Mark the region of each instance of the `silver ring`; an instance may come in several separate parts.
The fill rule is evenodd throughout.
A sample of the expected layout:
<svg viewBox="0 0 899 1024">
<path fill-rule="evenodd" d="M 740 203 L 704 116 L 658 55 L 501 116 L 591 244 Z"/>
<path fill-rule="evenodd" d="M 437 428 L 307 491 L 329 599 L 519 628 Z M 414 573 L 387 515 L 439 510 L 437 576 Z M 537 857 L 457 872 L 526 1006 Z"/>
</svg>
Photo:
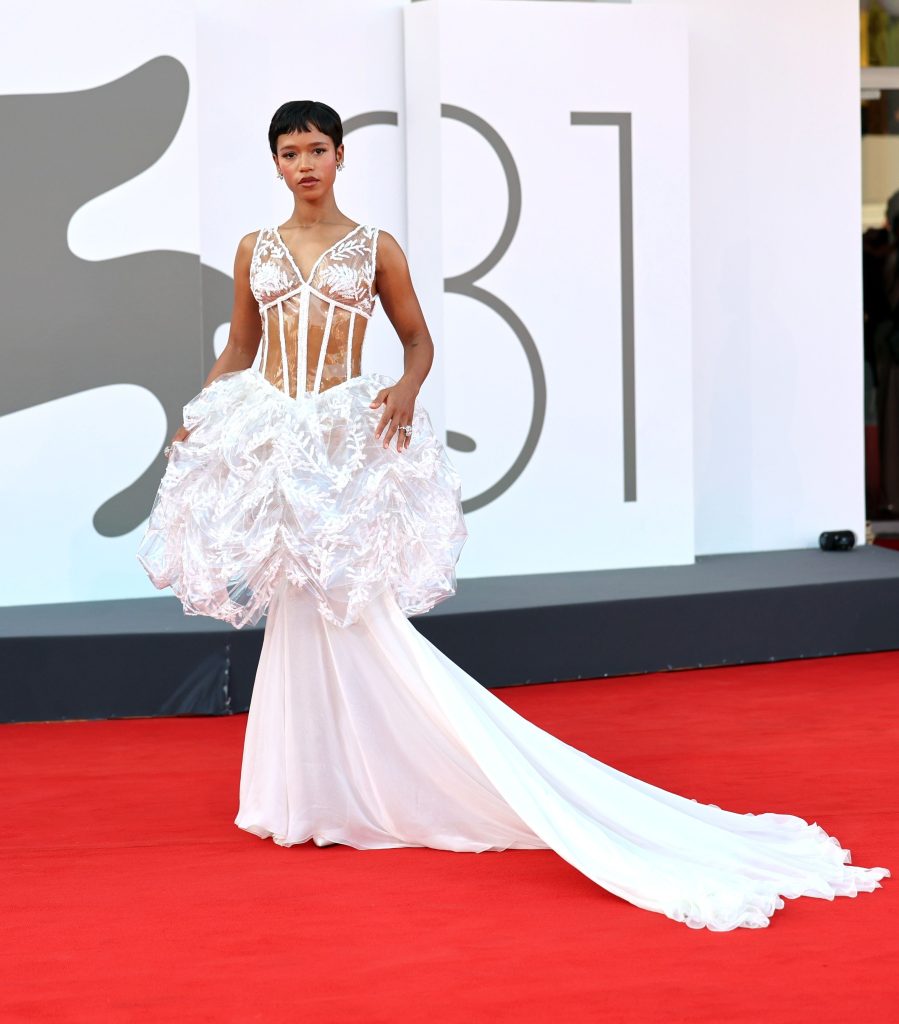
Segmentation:
<svg viewBox="0 0 899 1024">
<path fill-rule="evenodd" d="M 412 431 L 412 424 L 407 424 L 402 426 L 398 429 L 404 430 L 407 435 L 411 435 Z"/>
<path fill-rule="evenodd" d="M 172 450 L 173 450 L 172 445 L 168 445 L 163 449 L 163 453 L 165 457 L 167 457 L 171 454 Z"/>
</svg>

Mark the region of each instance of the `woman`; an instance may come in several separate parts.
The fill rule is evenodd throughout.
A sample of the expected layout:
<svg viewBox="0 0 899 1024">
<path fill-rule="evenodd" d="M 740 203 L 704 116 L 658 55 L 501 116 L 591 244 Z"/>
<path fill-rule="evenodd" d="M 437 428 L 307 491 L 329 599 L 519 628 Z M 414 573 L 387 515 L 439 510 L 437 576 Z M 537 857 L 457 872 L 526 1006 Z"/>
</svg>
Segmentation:
<svg viewBox="0 0 899 1024">
<path fill-rule="evenodd" d="M 432 363 L 433 348 L 401 249 L 390 235 L 344 217 L 332 191 L 344 154 L 340 118 L 324 103 L 292 102 L 275 112 L 268 136 L 277 172 L 294 195 L 294 213 L 283 227 L 264 229 L 241 240 L 235 264 L 235 301 L 229 341 L 200 392 L 187 406 L 138 556 L 156 586 L 171 586 L 189 613 L 213 615 L 239 626 L 268 617 L 248 718 L 236 825 L 280 845 L 341 843 L 361 849 L 420 846 L 460 851 L 552 848 L 596 882 L 633 903 L 696 928 L 764 927 L 785 897 L 850 895 L 873 890 L 890 871 L 849 866 L 850 854 L 817 825 L 788 814 L 735 814 L 663 791 L 590 758 L 521 718 L 423 638 L 407 619 L 454 593 L 456 562 L 466 535 L 457 476 L 416 397 Z M 362 336 L 378 295 L 405 349 L 401 379 L 361 373 Z"/>
</svg>

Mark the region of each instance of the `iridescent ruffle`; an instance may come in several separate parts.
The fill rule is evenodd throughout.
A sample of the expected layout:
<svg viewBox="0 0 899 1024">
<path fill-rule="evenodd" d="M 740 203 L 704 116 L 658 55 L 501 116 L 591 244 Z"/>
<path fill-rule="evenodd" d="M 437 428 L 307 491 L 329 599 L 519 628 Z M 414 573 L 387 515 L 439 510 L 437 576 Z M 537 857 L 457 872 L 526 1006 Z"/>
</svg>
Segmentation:
<svg viewBox="0 0 899 1024">
<path fill-rule="evenodd" d="M 174 446 L 137 555 L 156 588 L 171 587 L 188 613 L 216 617 L 239 627 L 259 621 L 280 581 L 286 579 L 315 593 L 320 613 L 339 626 L 350 625 L 373 597 L 389 589 L 406 616 L 426 611 L 456 591 L 455 566 L 468 533 L 461 513 L 460 480 L 423 407 L 416 405 L 411 445 L 401 453 L 373 435 L 384 410 L 369 408 L 377 391 L 396 382 L 381 373 L 361 375 L 321 392 L 294 399 L 275 388 L 254 369 L 222 374 L 184 407 L 184 424 L 191 432 L 187 440 Z"/>
</svg>

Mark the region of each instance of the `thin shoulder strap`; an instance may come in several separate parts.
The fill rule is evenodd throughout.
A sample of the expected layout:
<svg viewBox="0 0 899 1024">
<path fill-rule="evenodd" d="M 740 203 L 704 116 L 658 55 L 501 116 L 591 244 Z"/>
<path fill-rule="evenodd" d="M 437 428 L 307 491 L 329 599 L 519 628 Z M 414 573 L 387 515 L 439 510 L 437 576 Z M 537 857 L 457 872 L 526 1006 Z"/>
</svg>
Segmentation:
<svg viewBox="0 0 899 1024">
<path fill-rule="evenodd" d="M 372 227 L 371 272 L 370 291 L 373 296 L 375 293 L 375 288 L 377 269 L 377 246 L 380 230 L 378 227 Z"/>
<path fill-rule="evenodd" d="M 257 233 L 256 238 L 251 256 L 251 266 L 255 260 L 261 238 L 266 230 L 265 228 L 261 228 Z"/>
</svg>

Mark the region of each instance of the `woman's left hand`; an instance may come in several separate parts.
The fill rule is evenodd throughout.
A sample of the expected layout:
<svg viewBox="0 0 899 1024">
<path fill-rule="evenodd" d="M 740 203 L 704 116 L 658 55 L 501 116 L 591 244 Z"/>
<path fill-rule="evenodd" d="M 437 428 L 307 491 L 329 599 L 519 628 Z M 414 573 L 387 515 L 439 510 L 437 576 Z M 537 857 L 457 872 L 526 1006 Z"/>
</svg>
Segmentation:
<svg viewBox="0 0 899 1024">
<path fill-rule="evenodd" d="M 387 426 L 387 431 L 384 437 L 384 448 L 388 447 L 395 434 L 397 435 L 397 451 L 401 452 L 411 444 L 411 433 L 398 429 L 404 425 L 412 425 L 415 401 L 419 390 L 411 383 L 401 379 L 396 384 L 378 392 L 370 407 L 374 409 L 384 404 L 384 410 L 374 436 L 378 438 Z"/>
</svg>

